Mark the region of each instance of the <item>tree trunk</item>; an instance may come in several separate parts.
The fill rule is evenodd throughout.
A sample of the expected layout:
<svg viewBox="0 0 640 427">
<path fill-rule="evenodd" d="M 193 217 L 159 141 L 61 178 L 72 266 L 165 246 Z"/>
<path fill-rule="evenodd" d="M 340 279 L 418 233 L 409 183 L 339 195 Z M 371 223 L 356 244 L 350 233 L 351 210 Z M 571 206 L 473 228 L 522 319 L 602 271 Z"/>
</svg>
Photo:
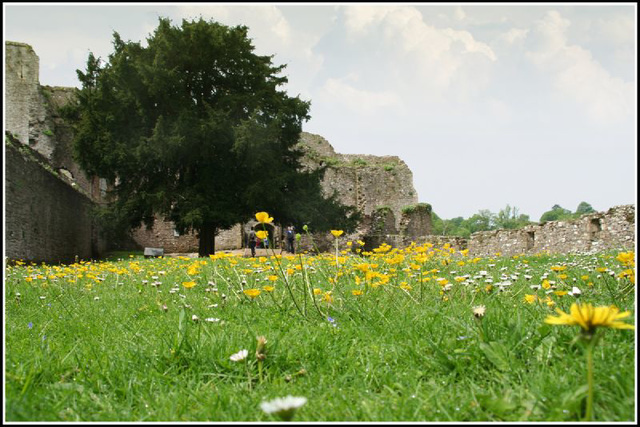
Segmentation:
<svg viewBox="0 0 640 427">
<path fill-rule="evenodd" d="M 199 231 L 199 257 L 207 257 L 210 255 L 215 254 L 215 236 L 217 229 L 216 225 L 212 223 L 205 223 Z"/>
</svg>

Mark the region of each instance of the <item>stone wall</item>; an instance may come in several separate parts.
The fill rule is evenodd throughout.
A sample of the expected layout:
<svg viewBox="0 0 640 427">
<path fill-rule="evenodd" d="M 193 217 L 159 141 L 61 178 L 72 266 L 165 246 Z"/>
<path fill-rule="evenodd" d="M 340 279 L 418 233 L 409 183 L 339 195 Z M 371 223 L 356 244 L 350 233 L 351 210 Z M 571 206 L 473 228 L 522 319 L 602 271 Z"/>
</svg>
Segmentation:
<svg viewBox="0 0 640 427">
<path fill-rule="evenodd" d="M 190 253 L 198 251 L 199 240 L 197 235 L 194 231 L 184 235 L 179 235 L 175 230 L 173 223 L 169 221 L 156 220 L 152 228 L 148 229 L 143 225 L 139 228 L 133 231 L 132 236 L 135 242 L 141 247 L 152 247 L 163 248 L 166 253 Z M 242 248 L 242 227 L 240 223 L 229 230 L 222 230 L 215 238 L 215 250 L 230 250 Z"/>
<path fill-rule="evenodd" d="M 493 255 L 498 252 L 504 255 L 528 254 L 541 252 L 562 253 L 580 252 L 585 253 L 612 249 L 627 250 L 635 248 L 635 205 L 614 206 L 606 212 L 602 212 L 586 215 L 572 221 L 553 221 L 538 225 L 530 225 L 518 230 L 498 230 L 473 233 L 468 242 L 469 253 L 478 256 Z"/>
<path fill-rule="evenodd" d="M 5 139 L 5 255 L 11 259 L 21 259 L 32 262 L 61 263 L 73 263 L 77 257 L 81 259 L 97 258 L 103 255 L 107 247 L 106 242 L 99 237 L 98 230 L 91 218 L 92 202 L 86 195 L 75 189 L 67 182 L 65 177 L 54 171 L 38 153 L 7 135 Z"/>
<path fill-rule="evenodd" d="M 11 102 L 5 102 L 6 130 L 10 130 L 13 136 L 21 143 L 29 146 L 40 153 L 48 159 L 52 158 L 54 145 L 53 138 L 53 124 L 49 117 L 46 99 L 42 93 L 39 83 L 39 59 L 31 47 L 25 44 L 7 41 L 5 45 L 6 52 L 5 61 L 5 97 Z"/>
<path fill-rule="evenodd" d="M 338 199 L 342 204 L 356 207 L 364 216 L 372 216 L 377 209 L 387 207 L 393 212 L 396 228 L 400 228 L 400 223 L 403 208 L 418 203 L 418 195 L 413 185 L 413 175 L 406 163 L 396 156 L 383 156 L 344 154 L 337 153 L 327 140 L 318 135 L 302 132 L 298 147 L 306 154 L 301 162 L 305 168 L 315 169 L 324 166 L 329 166 L 322 182 L 323 193 L 329 195 L 336 191 L 338 195 Z"/>
</svg>

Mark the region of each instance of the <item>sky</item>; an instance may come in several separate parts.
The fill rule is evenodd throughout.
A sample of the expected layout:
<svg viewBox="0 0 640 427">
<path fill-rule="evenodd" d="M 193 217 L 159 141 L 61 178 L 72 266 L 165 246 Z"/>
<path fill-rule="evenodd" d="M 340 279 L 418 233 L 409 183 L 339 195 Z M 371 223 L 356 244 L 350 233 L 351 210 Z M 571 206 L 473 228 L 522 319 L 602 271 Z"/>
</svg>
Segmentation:
<svg viewBox="0 0 640 427">
<path fill-rule="evenodd" d="M 420 202 L 429 203 L 440 218 L 469 217 L 483 209 L 496 213 L 509 205 L 534 221 L 556 204 L 572 211 L 584 200 L 598 211 L 636 202 L 637 168 L 637 5 L 633 3 L 439 3 L 141 3 L 137 4 L 47 3 L 3 3 L 4 39 L 32 45 L 40 60 L 40 85 L 80 87 L 75 70 L 84 70 L 89 52 L 106 60 L 111 52 L 114 31 L 124 40 L 144 43 L 157 26 L 159 17 L 168 17 L 176 27 L 185 19 L 213 20 L 230 26 L 247 25 L 257 55 L 272 55 L 275 66 L 285 64 L 286 93 L 311 102 L 310 120 L 304 123 L 303 130 L 326 138 L 339 154 L 397 155 L 411 170 Z"/>
</svg>

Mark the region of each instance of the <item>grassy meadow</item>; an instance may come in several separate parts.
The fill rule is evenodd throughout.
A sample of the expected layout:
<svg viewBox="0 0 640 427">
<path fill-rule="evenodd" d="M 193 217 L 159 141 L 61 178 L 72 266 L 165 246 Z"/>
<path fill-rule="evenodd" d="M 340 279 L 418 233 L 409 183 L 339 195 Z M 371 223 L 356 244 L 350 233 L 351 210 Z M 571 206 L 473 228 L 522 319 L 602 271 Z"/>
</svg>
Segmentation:
<svg viewBox="0 0 640 427">
<path fill-rule="evenodd" d="M 133 255 L 117 260 L 59 265 L 29 265 L 19 262 L 5 266 L 5 421 L 276 421 L 285 416 L 301 422 L 583 421 L 587 416 L 595 421 L 628 422 L 635 420 L 635 330 L 620 325 L 635 325 L 635 264 L 633 251 L 583 255 L 546 255 L 474 258 L 453 248 L 414 245 L 401 251 L 384 245 L 370 252 L 361 252 L 359 242 L 346 242 L 336 237 L 338 252 L 319 255 L 274 254 L 270 257 L 248 258 L 222 253 L 206 258 L 169 257 L 148 259 Z M 574 302 L 602 307 L 616 306 L 621 312 L 599 312 L 588 320 L 570 310 Z M 289 408 L 263 403 L 288 396 L 303 397 Z M 566 324 L 546 323 L 551 316 Z"/>
</svg>

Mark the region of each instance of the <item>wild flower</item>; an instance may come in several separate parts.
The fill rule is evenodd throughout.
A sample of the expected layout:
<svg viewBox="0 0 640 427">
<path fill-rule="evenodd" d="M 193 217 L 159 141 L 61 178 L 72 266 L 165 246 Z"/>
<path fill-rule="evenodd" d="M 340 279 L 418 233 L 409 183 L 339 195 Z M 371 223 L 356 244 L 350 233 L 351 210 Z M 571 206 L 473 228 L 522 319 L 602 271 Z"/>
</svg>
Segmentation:
<svg viewBox="0 0 640 427">
<path fill-rule="evenodd" d="M 473 315 L 477 318 L 481 318 L 484 317 L 486 309 L 487 308 L 483 305 L 479 305 L 472 308 Z"/>
<path fill-rule="evenodd" d="M 569 315 L 556 307 L 556 311 L 559 316 L 549 316 L 545 319 L 545 323 L 556 325 L 577 325 L 581 327 L 581 337 L 586 346 L 587 380 L 587 403 L 585 409 L 584 421 L 591 421 L 593 416 L 593 392 L 594 388 L 593 383 L 593 349 L 598 340 L 598 336 L 595 335 L 598 328 L 605 327 L 620 329 L 634 329 L 634 326 L 620 321 L 620 319 L 628 317 L 631 313 L 627 311 L 620 313 L 618 308 L 614 306 L 607 306 L 595 307 L 591 304 L 584 304 L 572 303 Z"/>
<path fill-rule="evenodd" d="M 244 294 L 253 299 L 260 295 L 261 291 L 258 289 L 248 289 L 243 291 Z"/>
<path fill-rule="evenodd" d="M 244 349 L 240 351 L 231 355 L 230 358 L 231 361 L 235 362 L 239 362 L 245 360 L 248 355 L 248 350 Z"/>
<path fill-rule="evenodd" d="M 270 215 L 266 212 L 259 212 L 255 214 L 255 217 L 257 221 L 264 224 L 267 223 L 271 223 L 273 220 L 273 218 L 269 216 Z"/>
<path fill-rule="evenodd" d="M 582 332 L 588 335 L 592 335 L 598 327 L 608 327 L 618 329 L 634 329 L 634 326 L 618 320 L 628 317 L 631 313 L 627 311 L 620 313 L 618 308 L 614 306 L 607 306 L 595 307 L 591 304 L 584 304 L 572 303 L 570 310 L 570 315 L 557 308 L 555 309 L 559 317 L 549 316 L 545 319 L 545 323 L 557 325 L 578 325 L 582 328 Z"/>
<path fill-rule="evenodd" d="M 261 402 L 260 406 L 263 411 L 268 414 L 272 414 L 277 416 L 284 421 L 290 421 L 293 417 L 298 408 L 302 407 L 303 405 L 307 403 L 307 398 L 303 397 L 295 397 L 289 395 L 283 398 L 277 398 L 270 401 Z"/>
</svg>

